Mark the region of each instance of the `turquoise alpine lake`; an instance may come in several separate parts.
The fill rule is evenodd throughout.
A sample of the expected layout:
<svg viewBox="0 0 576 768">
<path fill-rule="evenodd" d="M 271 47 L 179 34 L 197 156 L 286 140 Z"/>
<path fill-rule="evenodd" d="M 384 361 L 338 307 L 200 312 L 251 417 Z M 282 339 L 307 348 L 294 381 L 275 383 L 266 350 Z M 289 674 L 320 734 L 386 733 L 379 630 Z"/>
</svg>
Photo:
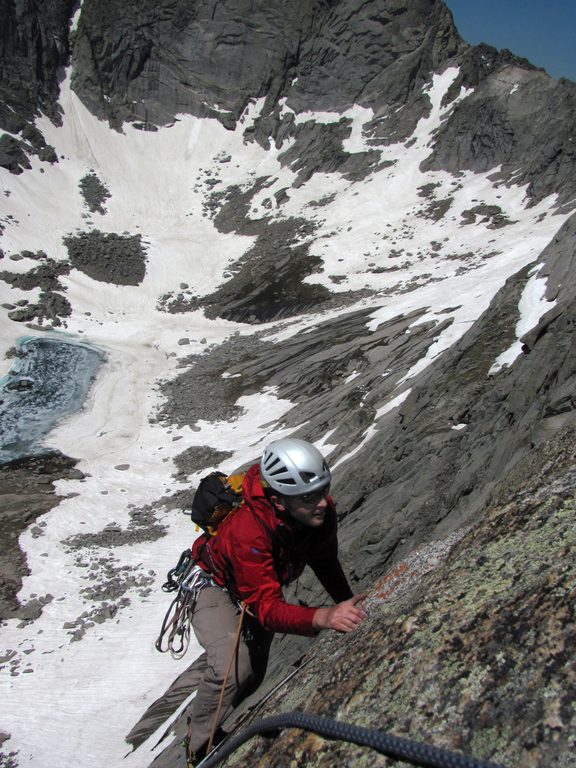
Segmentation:
<svg viewBox="0 0 576 768">
<path fill-rule="evenodd" d="M 52 336 L 27 336 L 19 339 L 16 346 L 16 353 L 10 372 L 0 379 L 0 465 L 19 458 L 46 452 L 41 442 L 60 420 L 75 413 L 82 408 L 99 370 L 106 358 L 105 352 L 97 347 L 72 337 Z"/>
</svg>

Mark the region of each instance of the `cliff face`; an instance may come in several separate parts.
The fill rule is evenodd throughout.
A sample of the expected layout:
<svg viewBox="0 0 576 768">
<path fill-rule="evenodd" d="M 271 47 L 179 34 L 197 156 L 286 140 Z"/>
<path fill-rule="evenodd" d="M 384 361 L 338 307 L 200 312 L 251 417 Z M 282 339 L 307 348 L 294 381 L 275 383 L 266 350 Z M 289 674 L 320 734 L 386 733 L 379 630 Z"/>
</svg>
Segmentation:
<svg viewBox="0 0 576 768">
<path fill-rule="evenodd" d="M 30 0 L 1 0 L 0 5 L 0 17 L 2 21 L 0 35 L 0 127 L 5 132 L 0 138 L 0 166 L 17 173 L 30 166 L 27 154 L 35 154 L 48 162 L 55 162 L 56 158 L 52 148 L 47 146 L 44 137 L 34 125 L 34 119 L 41 111 L 49 116 L 56 122 L 60 121 L 57 103 L 59 92 L 59 82 L 64 66 L 69 62 L 68 25 L 73 3 L 69 0 L 56 0 L 47 4 L 38 4 Z"/>
<path fill-rule="evenodd" d="M 73 65 L 73 87 L 87 107 L 119 130 L 126 120 L 148 131 L 175 121 L 179 113 L 214 117 L 232 129 L 249 102 L 265 97 L 265 105 L 250 135 L 264 144 L 273 140 L 279 145 L 300 133 L 285 105 L 298 114 L 309 110 L 343 112 L 355 103 L 374 110 L 371 131 L 375 141 L 398 141 L 409 137 L 429 106 L 421 87 L 448 64 L 460 66 L 460 77 L 453 85 L 454 94 L 461 86 L 475 88 L 474 96 L 461 104 L 439 132 L 425 167 L 433 169 L 481 171 L 499 166 L 502 180 L 527 181 L 535 201 L 556 192 L 564 203 L 574 198 L 574 152 L 569 141 L 575 113 L 576 89 L 570 81 L 555 82 L 524 60 L 486 46 L 470 47 L 462 41 L 444 4 L 438 0 L 421 0 L 408 4 L 401 0 L 370 0 L 359 9 L 357 0 L 259 4 L 249 0 L 223 4 L 213 0 L 193 3 L 165 0 L 161 3 L 85 0 L 70 34 L 71 0 L 39 8 L 28 2 L 4 0 L 2 44 L 3 96 L 0 125 L 14 135 L 23 131 L 22 141 L 3 139 L 3 165 L 15 171 L 27 166 L 26 152 L 44 150 L 43 160 L 56 161 L 30 123 L 39 109 L 58 121 L 58 78 L 67 62 Z M 343 159 L 331 165 L 336 171 Z M 318 155 L 318 145 L 309 151 Z"/>
<path fill-rule="evenodd" d="M 574 429 L 565 430 L 518 465 L 487 512 L 446 554 L 439 545 L 420 548 L 388 572 L 368 594 L 369 620 L 352 635 L 344 637 L 325 636 L 301 661 L 301 668 L 260 707 L 251 720 L 295 709 L 398 735 L 511 767 L 576 766 L 574 750 L 576 681 L 572 661 L 576 639 L 574 619 L 575 562 L 574 495 L 576 478 Z M 273 739 L 256 738 L 228 759 L 226 765 L 285 766 L 287 754 L 301 765 L 314 766 L 389 764 L 368 749 L 290 729 Z"/>
<path fill-rule="evenodd" d="M 480 64 L 480 71 L 490 72 L 479 89 L 463 104 L 456 107 L 450 119 L 440 130 L 434 150 L 423 166 L 432 169 L 487 171 L 501 165 L 496 177 L 528 184 L 528 193 L 533 200 L 540 200 L 548 194 L 557 193 L 561 202 L 569 202 L 574 191 L 570 177 L 575 155 L 570 138 L 576 118 L 576 88 L 570 80 L 553 81 L 545 73 L 523 68 L 520 61 L 501 59 L 497 64 L 493 58 L 493 51 L 487 50 L 487 59 Z M 484 48 L 468 51 L 464 58 L 479 67 L 477 57 L 484 54 Z M 463 75 L 465 82 L 474 83 L 474 77 Z"/>
<path fill-rule="evenodd" d="M 31 119 L 41 111 L 57 120 L 59 112 L 56 104 L 59 93 L 59 79 L 62 74 L 62 69 L 69 61 L 68 25 L 74 3 L 69 0 L 56 0 L 47 4 L 38 4 L 28 0 L 2 0 L 0 7 L 2 26 L 0 33 L 0 57 L 2 76 L 0 83 L 0 122 L 3 129 L 15 134 L 22 129 L 22 121 Z"/>
<path fill-rule="evenodd" d="M 351 104 L 404 104 L 412 93 L 462 45 L 442 3 L 426 0 L 408 4 L 398 0 L 364 3 L 360 13 L 357 3 L 324 1 L 262 4 L 244 0 L 224 4 L 211 0 L 196 3 L 168 2 L 100 2 L 92 0 L 83 4 L 74 48 L 75 90 L 97 113 L 117 123 L 126 120 L 139 120 L 147 126 L 171 122 L 179 112 L 214 116 L 232 126 L 252 98 L 266 97 L 269 114 L 283 97 L 294 110 L 345 110 Z"/>
<path fill-rule="evenodd" d="M 267 101 L 254 130 L 257 141 L 281 143 L 296 133 L 291 117 L 283 113 L 283 102 L 293 111 L 344 111 L 353 103 L 374 109 L 373 138 L 397 141 L 408 137 L 430 105 L 420 92 L 432 73 L 440 71 L 449 63 L 461 66 L 461 76 L 452 88 L 475 87 L 475 96 L 459 107 L 437 136 L 435 149 L 425 167 L 432 169 L 483 171 L 501 165 L 502 179 L 510 179 L 520 165 L 536 201 L 556 191 L 564 202 L 573 198 L 574 153 L 569 141 L 575 114 L 576 90 L 568 80 L 556 83 L 519 57 L 484 46 L 470 48 L 459 37 L 447 8 L 437 0 L 420 0 L 408 4 L 402 0 L 373 0 L 358 7 L 356 0 L 259 5 L 250 0 L 232 3 L 206 2 L 123 3 L 89 0 L 83 4 L 72 56 L 75 91 L 92 110 L 118 127 L 127 119 L 147 129 L 173 121 L 180 112 L 215 117 L 232 128 L 249 102 L 263 96 Z"/>
</svg>

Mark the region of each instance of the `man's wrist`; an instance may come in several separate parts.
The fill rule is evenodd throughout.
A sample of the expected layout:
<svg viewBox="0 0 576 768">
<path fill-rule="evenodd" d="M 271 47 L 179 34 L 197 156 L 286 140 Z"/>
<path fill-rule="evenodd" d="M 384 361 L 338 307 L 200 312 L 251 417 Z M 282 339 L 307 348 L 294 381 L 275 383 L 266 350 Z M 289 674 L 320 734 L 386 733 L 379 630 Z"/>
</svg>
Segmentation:
<svg viewBox="0 0 576 768">
<path fill-rule="evenodd" d="M 329 608 L 322 607 L 317 609 L 312 619 L 312 624 L 313 628 L 317 631 L 327 628 L 328 624 L 328 616 Z"/>
</svg>

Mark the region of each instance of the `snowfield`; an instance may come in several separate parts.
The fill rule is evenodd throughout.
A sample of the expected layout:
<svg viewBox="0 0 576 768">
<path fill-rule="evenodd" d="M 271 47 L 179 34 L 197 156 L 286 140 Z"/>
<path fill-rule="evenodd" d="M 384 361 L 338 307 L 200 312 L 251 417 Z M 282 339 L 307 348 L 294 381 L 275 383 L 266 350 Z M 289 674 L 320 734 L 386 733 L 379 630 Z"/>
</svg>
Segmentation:
<svg viewBox="0 0 576 768">
<path fill-rule="evenodd" d="M 166 534 L 156 540 L 115 547 L 70 545 L 72 536 L 100 533 L 107 525 L 125 530 L 134 511 L 168 497 L 185 487 L 175 476 L 174 458 L 192 445 L 234 451 L 222 468 L 230 470 L 259 454 L 266 443 L 287 433 L 280 420 L 292 407 L 271 388 L 239 400 L 244 414 L 233 423 L 202 421 L 184 428 L 152 420 L 162 402 L 157 384 L 175 376 L 182 358 L 203 352 L 236 334 L 251 336 L 256 327 L 207 317 L 199 310 L 175 315 L 158 309 L 160 298 L 186 284 L 201 297 L 223 283 L 226 271 L 252 246 L 255 238 L 219 232 L 202 208 L 211 189 L 204 181 L 216 177 L 222 190 L 234 184 L 248 190 L 260 176 L 275 180 L 252 198 L 251 218 L 305 217 L 316 224 L 310 253 L 323 259 L 323 269 L 306 280 L 320 283 L 336 293 L 367 288 L 373 292 L 353 306 L 263 326 L 270 341 L 288 338 L 340 312 L 370 307 L 370 328 L 418 308 L 426 311 L 418 322 L 453 320 L 382 407 L 359 445 L 351 445 L 335 471 L 344 471 L 346 459 L 362 448 L 408 394 L 411 379 L 459 339 L 478 318 L 507 278 L 526 265 L 535 264 L 519 304 L 518 338 L 533 326 L 552 305 L 544 300 L 545 279 L 538 276 L 538 257 L 568 216 L 556 214 L 552 197 L 528 209 L 525 188 L 496 186 L 487 174 L 422 173 L 418 167 L 430 151 L 433 133 L 455 104 L 441 107 L 442 98 L 458 73 L 452 68 L 428 85 L 432 109 L 407 143 L 374 148 L 362 128 L 372 119 L 371 111 L 356 106 L 343 116 L 352 121 L 346 152 L 379 149 L 383 166 L 354 183 L 337 174 L 317 174 L 299 188 L 290 187 L 297 174 L 279 161 L 280 150 L 245 142 L 243 132 L 263 106 L 255 100 L 234 132 L 215 121 L 184 116 L 153 133 L 127 127 L 119 134 L 89 113 L 64 81 L 61 99 L 64 115 L 62 128 L 42 118 L 38 125 L 60 159 L 52 167 L 33 158 L 33 169 L 15 177 L 0 168 L 3 189 L 0 246 L 6 255 L 41 250 L 56 261 L 69 258 L 62 237 L 94 228 L 103 232 L 141 234 L 147 250 L 146 278 L 136 287 L 97 282 L 76 269 L 60 279 L 73 309 L 64 331 L 104 349 L 108 358 L 82 410 L 59 424 L 44 444 L 76 458 L 86 479 L 59 481 L 56 491 L 68 497 L 20 536 L 30 570 L 18 598 L 24 603 L 38 596 L 46 603 L 40 618 L 30 622 L 6 621 L 0 628 L 0 730 L 11 736 L 2 747 L 22 767 L 145 768 L 159 751 L 155 747 L 165 726 L 133 753 L 124 738 L 145 710 L 200 651 L 195 642 L 181 661 L 159 654 L 153 646 L 170 599 L 160 588 L 165 574 L 196 535 L 188 517 L 160 503 L 153 513 Z M 91 620 L 107 601 L 83 590 L 98 582 L 103 560 L 135 580 L 104 621 Z M 110 192 L 105 214 L 89 213 L 79 192 L 79 180 L 92 170 Z M 0 310 L 0 347 L 5 353 L 27 330 Z M 462 215 L 478 205 L 499 206 L 508 224 L 494 228 L 489 217 Z M 433 184 L 433 198 L 452 201 L 444 216 L 435 218 L 426 213 L 432 201 L 417 190 Z M 3 302 L 33 301 L 35 294 L 0 284 Z M 494 361 L 493 374 L 514 362 L 517 345 Z M 324 123 L 342 119 L 342 115 L 306 113 L 296 118 Z M 3 270 L 29 271 L 32 261 L 4 259 Z M 286 187 L 290 197 L 283 205 L 265 204 Z M 327 455 L 333 447 L 329 433 L 316 438 Z M 9 372 L 10 359 L 2 359 L 0 376 Z M 84 614 L 84 632 L 74 635 Z"/>
</svg>

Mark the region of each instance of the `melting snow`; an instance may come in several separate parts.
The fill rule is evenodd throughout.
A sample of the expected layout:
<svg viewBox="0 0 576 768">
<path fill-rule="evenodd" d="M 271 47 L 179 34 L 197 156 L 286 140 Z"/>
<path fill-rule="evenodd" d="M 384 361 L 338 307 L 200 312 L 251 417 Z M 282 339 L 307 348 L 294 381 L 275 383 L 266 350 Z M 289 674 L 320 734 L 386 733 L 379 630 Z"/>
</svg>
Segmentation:
<svg viewBox="0 0 576 768">
<path fill-rule="evenodd" d="M 524 336 L 538 324 L 545 313 L 555 306 L 557 302 L 545 300 L 545 296 L 547 279 L 538 275 L 543 264 L 539 264 L 534 267 L 522 293 L 518 306 L 520 318 L 516 326 L 516 340 L 509 348 L 499 355 L 490 369 L 488 374 L 495 374 L 503 368 L 511 365 L 522 352 L 522 344 L 520 339 Z"/>
</svg>

